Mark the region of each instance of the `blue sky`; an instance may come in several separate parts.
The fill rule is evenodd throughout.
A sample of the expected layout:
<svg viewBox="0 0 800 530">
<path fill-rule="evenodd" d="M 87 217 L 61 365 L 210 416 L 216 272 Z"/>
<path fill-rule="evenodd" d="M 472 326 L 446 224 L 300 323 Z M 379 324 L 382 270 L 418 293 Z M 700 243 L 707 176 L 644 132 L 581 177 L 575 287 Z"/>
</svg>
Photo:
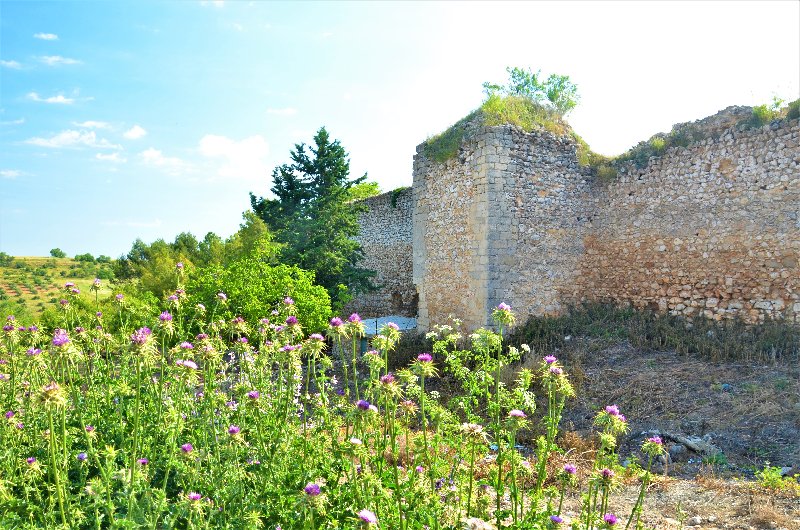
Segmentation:
<svg viewBox="0 0 800 530">
<path fill-rule="evenodd" d="M 0 250 L 13 255 L 45 255 L 56 246 L 71 255 L 87 252 L 115 257 L 127 251 L 137 236 L 148 242 L 189 230 L 201 239 L 209 230 L 226 237 L 235 231 L 248 204 L 248 191 L 267 195 L 272 168 L 286 161 L 294 143 L 308 141 L 323 124 L 350 154 L 352 174 L 367 174 L 385 190 L 410 184 L 414 147 L 481 104 L 483 81 L 504 82 L 506 66 L 519 66 L 570 75 L 583 99 L 568 120 L 595 150 L 612 156 L 679 121 L 697 120 L 729 105 L 767 103 L 774 95 L 790 100 L 800 97 L 800 2 L 514 2 L 510 3 L 334 2 L 0 2 Z"/>
</svg>

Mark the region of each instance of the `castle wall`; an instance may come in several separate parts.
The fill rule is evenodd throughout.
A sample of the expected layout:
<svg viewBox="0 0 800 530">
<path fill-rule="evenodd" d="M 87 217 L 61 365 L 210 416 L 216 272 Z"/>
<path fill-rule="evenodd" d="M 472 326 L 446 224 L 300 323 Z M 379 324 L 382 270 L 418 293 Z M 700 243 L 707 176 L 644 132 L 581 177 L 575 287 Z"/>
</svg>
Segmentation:
<svg viewBox="0 0 800 530">
<path fill-rule="evenodd" d="M 735 126 L 742 109 L 727 110 L 692 125 L 708 137 L 686 147 L 673 147 L 641 169 L 629 162 L 612 183 L 601 183 L 577 162 L 575 141 L 543 131 L 527 133 L 511 126 L 473 128 L 455 157 L 442 164 L 426 158 L 421 145 L 414 159 L 414 184 L 393 210 L 388 208 L 389 194 L 367 200 L 371 211 L 363 217 L 361 241 L 368 256 L 367 265 L 379 271 L 379 278 L 406 297 L 419 293 L 418 326 L 424 330 L 455 315 L 469 329 L 488 324 L 492 308 L 502 301 L 511 304 L 522 321 L 529 315 L 560 313 L 570 304 L 588 300 L 607 301 L 663 310 L 690 317 L 701 315 L 717 319 L 740 317 L 752 323 L 769 317 L 800 321 L 800 127 L 795 119 L 745 131 Z M 358 300 L 365 315 L 392 314 L 389 289 Z"/>
<path fill-rule="evenodd" d="M 346 313 L 357 312 L 364 318 L 371 318 L 388 315 L 417 316 L 417 297 L 416 290 L 412 282 L 412 214 L 413 200 L 411 188 L 395 192 L 389 192 L 363 200 L 368 209 L 359 216 L 360 233 L 356 240 L 361 244 L 365 257 L 360 266 L 376 271 L 374 282 L 379 288 L 376 292 L 361 294 L 344 308 Z"/>
<path fill-rule="evenodd" d="M 671 148 L 663 157 L 651 158 L 645 169 L 629 164 L 614 183 L 598 188 L 596 219 L 584 242 L 585 251 L 576 280 L 576 291 L 581 298 L 631 303 L 638 307 L 649 307 L 691 317 L 698 315 L 719 319 L 737 316 L 754 323 L 768 317 L 800 321 L 800 157 L 798 120 L 777 122 L 757 129 L 742 131 L 734 128 L 685 148 Z"/>
</svg>

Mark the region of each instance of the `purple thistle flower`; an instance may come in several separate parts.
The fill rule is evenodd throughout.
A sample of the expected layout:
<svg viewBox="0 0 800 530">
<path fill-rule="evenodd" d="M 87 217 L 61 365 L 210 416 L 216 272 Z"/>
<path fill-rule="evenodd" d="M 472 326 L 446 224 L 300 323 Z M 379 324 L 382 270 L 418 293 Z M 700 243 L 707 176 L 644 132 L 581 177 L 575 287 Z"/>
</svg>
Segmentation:
<svg viewBox="0 0 800 530">
<path fill-rule="evenodd" d="M 86 331 L 84 327 L 80 326 L 79 326 L 75 328 L 75 332 L 79 334 L 81 334 L 85 332 Z"/>
<path fill-rule="evenodd" d="M 605 468 L 601 470 L 601 475 L 603 479 L 607 480 L 611 479 L 614 475 L 613 471 L 607 468 Z"/>
<path fill-rule="evenodd" d="M 509 417 L 514 418 L 523 419 L 527 417 L 525 413 L 521 410 L 517 409 L 514 409 L 509 412 Z"/>
<path fill-rule="evenodd" d="M 134 332 L 131 336 L 132 343 L 136 344 L 141 346 L 146 344 L 151 336 L 152 332 L 149 328 L 143 327 Z"/>
<path fill-rule="evenodd" d="M 99 278 L 95 278 L 93 281 L 94 288 L 95 287 L 100 287 L 101 283 L 101 281 Z"/>
<path fill-rule="evenodd" d="M 294 301 L 292 298 L 287 296 L 288 297 L 285 297 L 283 302 L 284 302 L 285 305 L 294 305 L 295 302 Z"/>
<path fill-rule="evenodd" d="M 325 340 L 324 336 L 320 334 L 316 333 L 315 333 L 313 334 L 312 334 L 308 337 L 310 340 L 323 341 Z"/>
<path fill-rule="evenodd" d="M 353 323 L 360 323 L 361 321 L 361 317 L 356 313 L 354 313 L 349 316 L 348 321 L 348 322 Z"/>
<path fill-rule="evenodd" d="M 149 462 L 150 461 L 146 458 L 139 458 L 141 459 L 137 459 L 137 463 L 140 465 L 144 466 L 148 464 Z"/>
<path fill-rule="evenodd" d="M 177 262 L 176 265 L 176 269 L 181 270 L 184 268 L 184 264 L 181 262 Z"/>
<path fill-rule="evenodd" d="M 420 362 L 431 362 L 432 358 L 431 354 L 427 353 L 422 353 L 417 356 L 417 360 Z"/>
<path fill-rule="evenodd" d="M 18 423 L 14 426 L 19 430 L 23 430 L 24 428 L 24 424 L 20 422 L 21 423 Z"/>
<path fill-rule="evenodd" d="M 178 359 L 180 360 L 176 360 L 175 365 L 180 366 L 191 369 L 196 370 L 198 369 L 198 365 L 194 362 L 190 360 L 182 360 Z"/>
<path fill-rule="evenodd" d="M 552 355 L 549 355 L 544 357 L 544 362 L 548 364 L 552 364 L 556 362 L 557 360 L 557 358 L 556 357 Z"/>
<path fill-rule="evenodd" d="M 647 442 L 658 445 L 663 445 L 663 440 L 658 436 L 654 436 L 647 439 Z"/>
<path fill-rule="evenodd" d="M 160 321 L 165 322 L 172 321 L 173 317 L 172 316 L 169 312 L 165 311 L 160 314 L 159 319 Z"/>
<path fill-rule="evenodd" d="M 202 499 L 202 495 L 198 493 L 192 492 L 190 492 L 187 496 L 188 500 L 195 502 L 199 501 Z"/>
<path fill-rule="evenodd" d="M 35 325 L 30 325 L 27 330 L 30 332 L 35 332 L 39 331 L 39 328 Z"/>
<path fill-rule="evenodd" d="M 77 288 L 73 288 L 72 290 L 71 288 L 71 293 L 76 295 L 79 294 L 80 294 L 80 290 Z"/>
<path fill-rule="evenodd" d="M 497 310 L 504 311 L 510 311 L 511 309 L 511 307 L 507 304 L 502 302 L 497 306 Z"/>
<path fill-rule="evenodd" d="M 5 418 L 8 419 L 10 419 L 14 417 L 15 415 L 14 411 L 7 411 L 5 414 Z"/>
<path fill-rule="evenodd" d="M 241 337 L 236 341 L 242 344 L 246 344 L 248 343 L 248 339 L 245 337 Z"/>
<path fill-rule="evenodd" d="M 180 446 L 181 451 L 187 454 L 192 452 L 194 448 L 193 447 L 191 443 L 186 443 Z"/>
<path fill-rule="evenodd" d="M 288 325 L 296 325 L 298 324 L 298 320 L 296 316 L 292 315 L 288 316 L 290 317 L 287 317 L 285 323 Z"/>
<path fill-rule="evenodd" d="M 86 460 L 88 457 L 87 453 L 83 452 L 79 452 L 76 457 L 78 461 L 82 462 Z"/>
<path fill-rule="evenodd" d="M 3 331 L 7 332 L 11 332 L 15 330 L 15 326 L 12 324 L 7 324 L 2 327 Z"/>
<path fill-rule="evenodd" d="M 566 473 L 571 475 L 575 475 L 577 473 L 577 469 L 575 465 L 568 463 L 564 465 L 563 470 Z"/>
<path fill-rule="evenodd" d="M 194 347 L 192 343 L 185 341 L 180 343 L 180 348 L 189 350 L 194 348 L 192 347 Z"/>
<path fill-rule="evenodd" d="M 319 485 L 315 483 L 309 483 L 305 486 L 304 491 L 305 493 L 310 496 L 316 496 L 320 494 L 321 490 Z"/>
<path fill-rule="evenodd" d="M 196 336 L 196 340 L 201 341 L 209 338 L 209 336 L 208 335 L 204 333 L 201 333 Z"/>
<path fill-rule="evenodd" d="M 603 515 L 603 521 L 609 526 L 613 526 L 617 524 L 618 520 L 618 518 L 612 513 L 607 513 Z"/>
<path fill-rule="evenodd" d="M 390 384 L 394 382 L 395 380 L 394 374 L 390 372 L 380 377 L 380 382 L 383 384 Z"/>
<path fill-rule="evenodd" d="M 549 369 L 549 373 L 555 376 L 559 376 L 563 374 L 563 369 L 557 366 L 551 366 Z"/>
<path fill-rule="evenodd" d="M 116 301 L 120 302 L 123 301 L 124 297 L 124 295 L 122 294 L 116 294 L 115 297 Z"/>
<path fill-rule="evenodd" d="M 70 339 L 68 338 L 66 330 L 62 329 L 55 329 L 54 334 L 52 341 L 53 346 L 60 347 L 65 345 L 70 342 Z"/>
<path fill-rule="evenodd" d="M 13 321 L 15 320 L 15 316 L 13 315 L 8 315 L 6 318 L 7 321 Z"/>
<path fill-rule="evenodd" d="M 378 520 L 376 515 L 372 511 L 365 509 L 363 509 L 356 513 L 360 519 L 368 524 L 376 524 Z"/>
<path fill-rule="evenodd" d="M 618 416 L 621 414 L 617 405 L 609 405 L 604 408 L 605 412 L 610 415 L 613 416 Z"/>
<path fill-rule="evenodd" d="M 392 322 L 388 322 L 386 325 L 386 327 L 395 331 L 399 331 L 399 327 L 396 323 Z"/>
<path fill-rule="evenodd" d="M 330 327 L 335 327 L 333 328 L 339 327 L 343 325 L 343 322 L 341 318 L 337 317 L 333 317 L 330 321 L 329 323 Z"/>
<path fill-rule="evenodd" d="M 251 390 L 253 391 L 250 391 L 246 394 L 249 399 L 255 400 L 259 398 L 260 396 L 260 392 L 256 390 Z"/>
<path fill-rule="evenodd" d="M 563 523 L 563 518 L 557 515 L 551 515 L 549 519 L 550 519 L 550 521 L 557 525 Z"/>
<path fill-rule="evenodd" d="M 228 299 L 226 294 L 222 292 L 218 292 L 217 295 L 218 300 L 223 301 L 223 302 L 228 300 L 226 299 Z"/>
<path fill-rule="evenodd" d="M 64 285 L 65 290 L 68 290 L 75 287 L 75 284 L 72 282 L 66 282 Z"/>
<path fill-rule="evenodd" d="M 418 473 L 423 473 L 424 471 L 424 467 L 420 465 L 418 465 L 417 467 L 416 465 L 415 471 Z"/>
<path fill-rule="evenodd" d="M 228 433 L 231 435 L 235 435 L 240 433 L 240 427 L 235 425 L 230 425 L 228 429 Z"/>
<path fill-rule="evenodd" d="M 61 305 L 65 307 L 69 305 L 69 301 L 65 299 L 61 299 L 59 302 Z"/>
<path fill-rule="evenodd" d="M 37 459 L 34 457 L 27 457 L 26 460 L 27 464 L 31 465 L 35 463 Z"/>
<path fill-rule="evenodd" d="M 167 300 L 171 302 L 175 302 L 178 301 L 178 296 L 173 294 L 168 297 Z"/>
<path fill-rule="evenodd" d="M 371 404 L 367 401 L 362 399 L 357 401 L 356 406 L 361 410 L 369 410 Z"/>
<path fill-rule="evenodd" d="M 87 433 L 91 433 L 95 431 L 95 427 L 91 425 L 86 425 L 85 428 L 85 430 Z"/>
</svg>

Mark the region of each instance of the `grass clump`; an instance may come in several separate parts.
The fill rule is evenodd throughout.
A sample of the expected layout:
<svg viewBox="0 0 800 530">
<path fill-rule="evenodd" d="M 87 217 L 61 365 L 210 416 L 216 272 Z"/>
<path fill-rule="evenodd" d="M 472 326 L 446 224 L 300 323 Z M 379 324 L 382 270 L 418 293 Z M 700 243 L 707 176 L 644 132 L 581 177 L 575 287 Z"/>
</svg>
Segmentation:
<svg viewBox="0 0 800 530">
<path fill-rule="evenodd" d="M 737 319 L 720 322 L 699 318 L 690 323 L 680 317 L 648 310 L 642 310 L 599 303 L 588 303 L 569 309 L 565 314 L 557 316 L 532 316 L 522 325 L 515 328 L 508 338 L 510 344 L 528 344 L 537 351 L 551 351 L 565 346 L 571 337 L 583 337 L 593 339 L 597 347 L 607 347 L 626 340 L 635 348 L 654 350 L 674 350 L 683 355 L 696 355 L 715 361 L 743 360 L 774 361 L 780 359 L 797 360 L 800 356 L 800 329 L 789 323 L 771 320 L 757 325 L 749 325 Z"/>
</svg>

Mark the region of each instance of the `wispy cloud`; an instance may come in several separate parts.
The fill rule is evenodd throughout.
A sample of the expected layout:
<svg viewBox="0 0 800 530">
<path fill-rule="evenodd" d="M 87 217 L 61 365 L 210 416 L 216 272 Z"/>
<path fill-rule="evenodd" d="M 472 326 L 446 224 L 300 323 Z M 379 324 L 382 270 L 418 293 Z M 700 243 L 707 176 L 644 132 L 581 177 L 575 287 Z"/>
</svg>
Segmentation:
<svg viewBox="0 0 800 530">
<path fill-rule="evenodd" d="M 107 122 L 88 120 L 90 121 L 78 122 L 73 122 L 73 125 L 79 127 L 83 128 L 96 129 L 110 129 L 111 125 Z"/>
<path fill-rule="evenodd" d="M 42 40 L 46 40 L 50 41 L 57 40 L 59 38 L 57 34 L 49 33 L 44 33 L 40 32 L 33 35 L 34 38 Z"/>
<path fill-rule="evenodd" d="M 206 6 L 211 5 L 218 8 L 224 7 L 226 1 L 222 0 L 212 0 L 210 1 L 204 0 L 199 3 L 203 6 Z"/>
<path fill-rule="evenodd" d="M 265 165 L 264 158 L 269 154 L 269 146 L 265 139 L 259 135 L 252 136 L 239 141 L 222 136 L 213 135 L 206 135 L 199 141 L 199 150 L 204 157 L 220 159 L 222 162 L 217 172 L 220 177 L 232 179 L 245 179 L 250 180 L 264 178 L 268 173 L 269 168 Z"/>
<path fill-rule="evenodd" d="M 124 137 L 128 139 L 139 139 L 143 137 L 147 134 L 146 130 L 137 124 L 123 134 Z"/>
<path fill-rule="evenodd" d="M 38 58 L 41 62 L 50 66 L 67 65 L 81 64 L 81 61 L 74 59 L 56 55 L 52 56 L 42 56 Z"/>
<path fill-rule="evenodd" d="M 119 152 L 115 152 L 110 154 L 97 153 L 94 157 L 98 160 L 115 163 L 126 163 L 128 158 L 123 157 Z"/>
<path fill-rule="evenodd" d="M 322 33 L 319 35 L 323 38 L 329 38 L 333 36 L 334 34 L 333 32 L 327 31 Z"/>
<path fill-rule="evenodd" d="M 72 104 L 76 101 L 74 98 L 70 98 L 66 97 L 61 94 L 54 96 L 44 98 L 35 92 L 31 92 L 27 95 L 27 99 L 33 101 L 54 104 Z"/>
<path fill-rule="evenodd" d="M 0 177 L 7 179 L 13 179 L 23 175 L 23 172 L 22 172 L 18 170 L 2 169 L 4 170 L 0 170 Z"/>
<path fill-rule="evenodd" d="M 18 62 L 14 60 L 0 60 L 0 66 L 7 68 L 14 69 L 21 69 L 22 65 Z"/>
<path fill-rule="evenodd" d="M 284 108 L 269 108 L 266 110 L 267 114 L 273 115 L 284 116 L 291 116 L 297 114 L 297 109 L 290 107 Z"/>
<path fill-rule="evenodd" d="M 159 150 L 152 147 L 138 154 L 145 165 L 157 168 L 171 175 L 179 175 L 191 170 L 191 165 L 187 162 L 179 158 L 166 156 Z"/>
<path fill-rule="evenodd" d="M 111 143 L 105 139 L 97 137 L 94 131 L 65 130 L 49 138 L 35 137 L 25 141 L 26 144 L 50 148 L 74 148 L 87 147 L 105 149 L 121 149 L 121 146 Z"/>
<path fill-rule="evenodd" d="M 25 123 L 25 118 L 19 118 L 19 119 L 4 121 L 0 122 L 1 125 L 20 125 Z"/>
</svg>

